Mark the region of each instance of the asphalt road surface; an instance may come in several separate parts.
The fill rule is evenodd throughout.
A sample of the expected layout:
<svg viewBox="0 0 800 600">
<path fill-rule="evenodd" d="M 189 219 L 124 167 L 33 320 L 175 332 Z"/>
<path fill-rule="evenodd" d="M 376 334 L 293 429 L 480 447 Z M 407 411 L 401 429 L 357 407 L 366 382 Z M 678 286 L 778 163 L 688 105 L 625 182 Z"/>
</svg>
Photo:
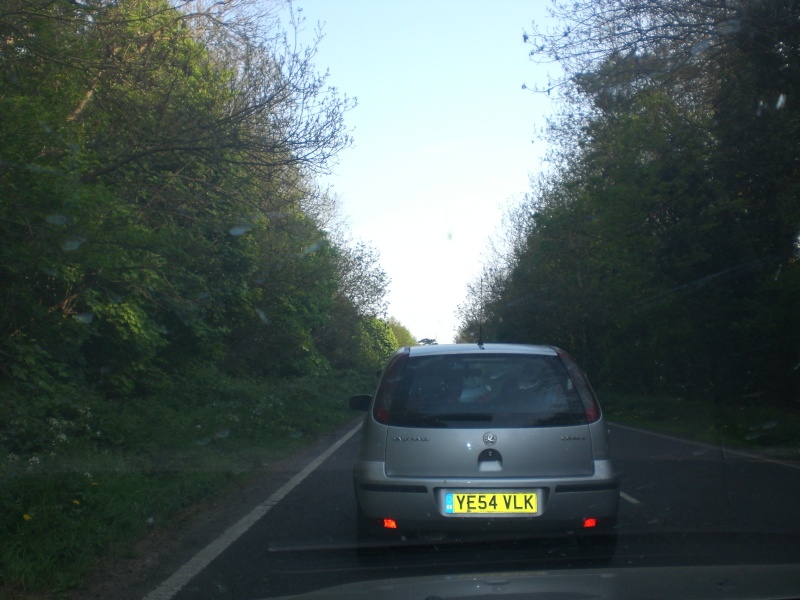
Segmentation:
<svg viewBox="0 0 800 600">
<path fill-rule="evenodd" d="M 246 518 L 154 589 L 146 600 L 184 600 L 253 599 L 295 594 L 340 584 L 380 578 L 495 571 L 635 566 L 800 563 L 800 502 L 800 466 L 763 459 L 715 447 L 691 443 L 618 426 L 611 426 L 612 453 L 622 477 L 618 544 L 610 558 L 601 551 L 579 545 L 572 539 L 468 541 L 411 546 L 381 552 L 365 564 L 355 552 L 354 496 L 351 475 L 358 435 L 353 435 L 334 446 L 267 499 Z"/>
</svg>

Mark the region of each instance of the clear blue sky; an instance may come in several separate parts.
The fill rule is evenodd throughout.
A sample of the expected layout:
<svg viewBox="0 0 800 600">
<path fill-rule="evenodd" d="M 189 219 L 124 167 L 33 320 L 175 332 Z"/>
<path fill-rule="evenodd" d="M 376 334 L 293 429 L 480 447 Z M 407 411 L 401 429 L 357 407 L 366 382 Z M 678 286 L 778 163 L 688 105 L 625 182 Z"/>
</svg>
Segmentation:
<svg viewBox="0 0 800 600">
<path fill-rule="evenodd" d="M 529 175 L 540 170 L 545 149 L 541 141 L 532 142 L 551 110 L 547 98 L 523 90 L 521 85 L 545 84 L 548 69 L 531 63 L 521 36 L 533 20 L 544 22 L 547 3 L 528 0 L 402 0 L 294 0 L 306 20 L 303 37 L 310 39 L 315 23 L 322 23 L 324 36 L 315 62 L 319 71 L 330 70 L 329 83 L 342 93 L 358 99 L 358 106 L 347 115 L 347 125 L 353 129 L 354 147 L 341 153 L 333 174 L 325 180 L 339 197 L 353 237 L 379 249 L 381 265 L 391 279 L 388 313 L 401 321 L 417 338 L 434 337 L 442 344 L 452 341 L 457 326 L 456 307 L 465 300 L 466 284 L 479 274 L 489 238 L 497 233 L 504 207 L 529 189 Z"/>
</svg>

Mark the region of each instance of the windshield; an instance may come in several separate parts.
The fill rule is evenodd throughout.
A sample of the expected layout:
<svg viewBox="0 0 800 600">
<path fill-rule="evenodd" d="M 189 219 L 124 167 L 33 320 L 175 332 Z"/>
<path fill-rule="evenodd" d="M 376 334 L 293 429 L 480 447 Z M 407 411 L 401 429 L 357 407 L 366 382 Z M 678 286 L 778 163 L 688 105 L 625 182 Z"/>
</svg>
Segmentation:
<svg viewBox="0 0 800 600">
<path fill-rule="evenodd" d="M 800 596 L 778 584 L 800 567 L 800 259 L 800 4 L 795 0 L 77 0 L 0 1 L 0 598 L 262 599 L 362 583 L 377 597 L 397 579 L 421 585 L 419 598 L 465 595 L 458 582 L 479 580 L 480 593 L 516 593 L 508 582 L 562 582 L 596 581 L 578 592 L 615 595 L 703 578 L 719 594 L 738 593 L 743 573 L 762 572 L 765 596 Z"/>
</svg>

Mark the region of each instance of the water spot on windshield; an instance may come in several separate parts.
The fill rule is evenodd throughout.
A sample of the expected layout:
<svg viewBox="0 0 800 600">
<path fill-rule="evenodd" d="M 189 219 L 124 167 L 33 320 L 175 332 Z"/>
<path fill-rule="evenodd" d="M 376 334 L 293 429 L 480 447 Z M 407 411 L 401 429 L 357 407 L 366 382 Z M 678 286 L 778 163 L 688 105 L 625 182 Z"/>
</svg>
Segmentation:
<svg viewBox="0 0 800 600">
<path fill-rule="evenodd" d="M 712 43 L 708 40 L 704 40 L 692 46 L 691 51 L 691 56 L 696 56 L 709 48 Z"/>
<path fill-rule="evenodd" d="M 68 240 L 63 243 L 61 247 L 63 251 L 74 251 L 79 249 L 82 244 L 86 242 L 86 238 L 82 237 L 80 238 L 73 238 Z"/>
<path fill-rule="evenodd" d="M 766 430 L 771 429 L 777 426 L 779 421 L 775 420 L 770 420 L 762 425 L 762 429 Z"/>
<path fill-rule="evenodd" d="M 324 245 L 325 241 L 320 241 L 312 244 L 308 246 L 301 251 L 300 256 L 305 256 L 317 251 Z"/>
<path fill-rule="evenodd" d="M 256 313 L 259 317 L 265 324 L 269 324 L 269 320 L 265 313 L 260 309 L 255 309 Z"/>
<path fill-rule="evenodd" d="M 778 100 L 777 100 L 775 108 L 778 110 L 780 110 L 784 108 L 786 103 L 786 95 L 782 93 L 779 96 Z"/>
<path fill-rule="evenodd" d="M 715 28 L 715 33 L 718 35 L 729 35 L 738 32 L 741 26 L 741 21 L 738 19 L 732 19 L 722 23 Z"/>
<path fill-rule="evenodd" d="M 236 225 L 229 230 L 229 233 L 234 236 L 240 236 L 246 233 L 252 229 L 252 227 L 248 225 Z"/>
<path fill-rule="evenodd" d="M 84 324 L 89 324 L 93 321 L 94 317 L 94 313 L 82 313 L 73 315 L 73 318 L 77 321 Z"/>
<path fill-rule="evenodd" d="M 45 221 L 50 224 L 60 226 L 67 225 L 68 219 L 65 215 L 61 214 L 53 214 L 45 217 Z"/>
</svg>

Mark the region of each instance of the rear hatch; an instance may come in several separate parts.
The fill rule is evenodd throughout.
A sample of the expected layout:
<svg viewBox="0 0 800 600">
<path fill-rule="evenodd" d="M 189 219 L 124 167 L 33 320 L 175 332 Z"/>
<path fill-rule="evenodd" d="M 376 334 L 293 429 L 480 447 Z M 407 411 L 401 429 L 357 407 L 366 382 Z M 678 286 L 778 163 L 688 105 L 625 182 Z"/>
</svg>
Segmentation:
<svg viewBox="0 0 800 600">
<path fill-rule="evenodd" d="M 499 354 L 483 352 L 472 354 L 409 356 L 395 370 L 390 403 L 388 396 L 383 399 L 384 416 L 388 425 L 385 449 L 385 468 L 387 476 L 453 478 L 560 477 L 590 475 L 593 471 L 593 453 L 588 423 L 599 418 L 599 411 L 588 410 L 573 373 L 553 349 L 536 354 Z"/>
</svg>

